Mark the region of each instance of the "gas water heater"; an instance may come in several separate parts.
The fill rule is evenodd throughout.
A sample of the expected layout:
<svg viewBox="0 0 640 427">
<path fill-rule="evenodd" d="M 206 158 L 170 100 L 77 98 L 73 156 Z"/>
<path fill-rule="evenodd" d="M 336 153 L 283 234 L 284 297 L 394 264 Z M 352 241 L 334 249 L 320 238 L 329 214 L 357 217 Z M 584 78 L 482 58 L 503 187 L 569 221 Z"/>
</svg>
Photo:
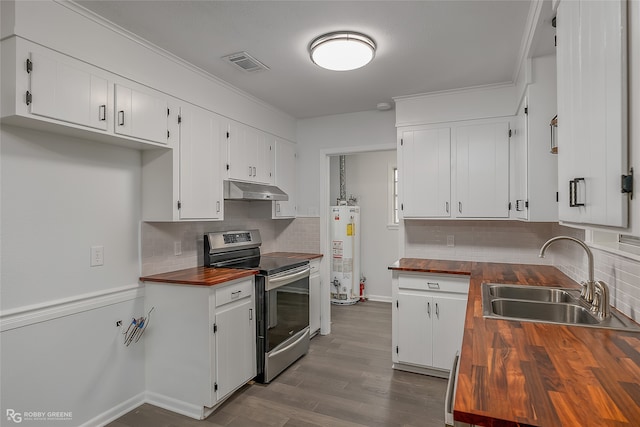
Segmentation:
<svg viewBox="0 0 640 427">
<path fill-rule="evenodd" d="M 359 298 L 360 272 L 360 208 L 356 206 L 341 205 L 330 207 L 331 248 L 332 252 L 330 283 L 332 304 L 355 304 Z"/>
</svg>

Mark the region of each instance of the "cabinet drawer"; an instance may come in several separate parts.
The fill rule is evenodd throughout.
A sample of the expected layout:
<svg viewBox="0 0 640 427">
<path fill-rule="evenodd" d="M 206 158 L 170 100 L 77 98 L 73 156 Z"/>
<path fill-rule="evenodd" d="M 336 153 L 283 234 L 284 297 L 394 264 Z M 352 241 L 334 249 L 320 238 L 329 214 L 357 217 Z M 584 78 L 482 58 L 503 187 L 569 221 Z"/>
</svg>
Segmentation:
<svg viewBox="0 0 640 427">
<path fill-rule="evenodd" d="M 423 290 L 425 291 L 463 293 L 467 295 L 470 281 L 469 276 L 463 275 L 448 275 L 426 274 L 400 274 L 398 280 L 398 288 L 405 289 Z"/>
<path fill-rule="evenodd" d="M 244 280 L 235 284 L 225 285 L 218 289 L 216 289 L 216 308 L 227 303 L 251 296 L 253 292 L 253 280 Z"/>
</svg>

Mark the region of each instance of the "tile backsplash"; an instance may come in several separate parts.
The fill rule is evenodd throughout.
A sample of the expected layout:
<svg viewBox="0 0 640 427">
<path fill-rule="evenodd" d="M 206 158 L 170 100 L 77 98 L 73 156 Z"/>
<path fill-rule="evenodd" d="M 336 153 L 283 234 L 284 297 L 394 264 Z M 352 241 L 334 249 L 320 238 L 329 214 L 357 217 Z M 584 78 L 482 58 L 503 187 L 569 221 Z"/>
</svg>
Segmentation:
<svg viewBox="0 0 640 427">
<path fill-rule="evenodd" d="M 541 264 L 552 264 L 578 283 L 588 278 L 587 257 L 585 251 L 577 245 L 566 241 L 559 241 L 550 246 L 543 260 L 538 257 L 540 248 L 548 238 L 560 235 L 567 235 L 584 240 L 585 236 L 584 230 L 567 227 L 554 223 L 532 223 L 512 221 L 405 221 L 405 257 L 514 263 Z M 640 262 L 598 249 L 591 248 L 594 255 L 595 279 L 604 281 L 609 285 L 612 305 L 625 314 L 635 320 L 640 322 Z M 454 246 L 447 246 L 447 236 L 453 236 Z"/>
<path fill-rule="evenodd" d="M 538 255 L 540 248 L 546 240 L 553 236 L 552 223 L 533 223 L 514 221 L 447 221 L 430 220 L 428 221 L 405 221 L 405 257 L 412 258 L 421 258 L 531 264 L 551 264 L 552 260 L 548 258 L 540 259 Z M 453 246 L 447 246 L 447 240 L 453 238 Z"/>
<path fill-rule="evenodd" d="M 538 258 L 539 249 L 545 241 L 554 236 L 567 235 L 584 239 L 584 231 L 559 225 L 555 223 L 532 223 L 512 221 L 405 221 L 405 257 L 554 265 L 578 283 L 587 277 L 587 262 L 585 252 L 578 246 L 569 242 L 558 242 L 549 248 L 544 259 Z M 320 219 L 316 217 L 302 217 L 294 219 L 273 220 L 264 216 L 264 211 L 258 218 L 252 202 L 226 202 L 225 207 L 225 221 L 216 222 L 141 223 L 141 275 L 148 275 L 203 265 L 203 248 L 202 237 L 206 232 L 239 229 L 260 229 L 263 253 L 279 251 L 320 253 Z M 596 279 L 605 281 L 610 287 L 612 305 L 636 321 L 640 320 L 640 262 L 594 248 L 595 274 Z M 174 255 L 174 242 L 180 242 L 182 255 Z M 447 246 L 448 237 L 453 235 L 453 246 Z"/>
<path fill-rule="evenodd" d="M 635 260 L 598 249 L 592 248 L 594 259 L 594 272 L 595 280 L 601 280 L 608 284 L 610 290 L 611 304 L 619 310 L 636 321 L 640 321 L 640 262 Z M 567 242 L 558 242 L 553 244 L 557 247 L 554 256 L 554 265 L 577 282 L 585 281 L 588 276 L 588 266 L 586 252 L 577 245 Z M 585 234 L 583 230 L 566 227 L 557 224 L 553 227 L 554 235 L 567 235 L 584 240 Z M 549 252 L 554 248 L 550 247 Z"/>
<path fill-rule="evenodd" d="M 155 274 L 203 265 L 203 237 L 206 232 L 245 229 L 259 229 L 262 240 L 261 253 L 284 251 L 319 253 L 320 249 L 319 218 L 305 218 L 273 220 L 267 217 L 271 210 L 265 210 L 266 202 L 226 201 L 225 206 L 225 220 L 206 222 L 145 222 L 141 223 L 141 275 L 145 276 Z M 175 255 L 175 242 L 180 242 L 181 254 Z"/>
</svg>

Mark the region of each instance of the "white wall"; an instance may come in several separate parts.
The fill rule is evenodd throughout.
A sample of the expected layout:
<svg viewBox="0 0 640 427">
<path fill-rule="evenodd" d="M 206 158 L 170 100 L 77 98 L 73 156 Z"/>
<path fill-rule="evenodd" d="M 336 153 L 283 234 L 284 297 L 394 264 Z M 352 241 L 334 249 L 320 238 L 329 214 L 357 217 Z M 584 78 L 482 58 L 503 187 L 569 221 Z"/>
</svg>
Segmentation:
<svg viewBox="0 0 640 427">
<path fill-rule="evenodd" d="M 2 142 L 1 151 L 2 173 L 2 311 L 86 293 L 103 291 L 116 286 L 136 284 L 139 271 L 138 260 L 138 222 L 140 218 L 140 194 L 141 190 L 140 153 L 137 151 L 10 126 L 2 126 Z M 97 245 L 104 246 L 104 267 L 89 267 L 90 247 Z"/>
<path fill-rule="evenodd" d="M 299 164 L 298 211 L 299 216 L 319 216 L 320 202 L 319 186 L 320 180 L 320 150 L 382 145 L 387 144 L 396 144 L 395 111 L 380 112 L 375 110 L 369 111 L 299 120 L 297 126 L 296 140 L 298 145 Z"/>
<path fill-rule="evenodd" d="M 0 2 L 2 9 L 2 38 L 15 34 L 106 70 L 222 115 L 289 140 L 295 141 L 295 122 L 294 118 L 246 93 L 152 45 L 135 35 L 115 27 L 108 22 L 79 6 L 69 2 L 39 1 L 17 1 L 7 0 Z"/>
<path fill-rule="evenodd" d="M 516 111 L 519 98 L 517 94 L 517 86 L 509 84 L 503 85 L 493 85 L 407 96 L 395 98 L 397 114 L 396 123 L 397 127 L 457 121 L 470 120 L 513 115 Z"/>
<path fill-rule="evenodd" d="M 357 198 L 358 204 L 361 208 L 360 227 L 361 249 L 361 274 L 366 276 L 365 293 L 368 298 L 379 301 L 391 301 L 391 274 L 387 267 L 398 259 L 398 228 L 389 229 L 389 167 L 396 165 L 396 150 L 354 154 L 346 156 L 346 187 L 347 195 L 353 195 Z M 339 180 L 339 176 L 332 176 L 332 181 Z"/>
<path fill-rule="evenodd" d="M 122 320 L 125 326 L 135 317 L 143 316 L 144 288 L 138 284 L 140 269 L 139 249 L 140 245 L 141 156 L 138 151 L 42 132 L 2 125 L 0 155 L 2 179 L 1 212 L 1 359 L 2 416 L 8 408 L 18 412 L 55 411 L 72 412 L 72 419 L 67 421 L 23 421 L 20 425 L 99 425 L 144 402 L 144 350 L 141 344 L 124 347 L 116 320 Z M 295 120 L 290 116 L 140 40 L 136 36 L 119 31 L 96 17 L 88 19 L 73 3 L 46 1 L 1 1 L 2 37 L 17 35 L 233 119 L 290 140 L 295 140 Z M 90 246 L 104 245 L 104 267 L 89 267 Z M 182 227 L 168 227 L 167 240 L 172 248 L 173 232 L 184 233 Z M 272 224 L 268 241 L 276 242 L 276 227 Z M 186 248 L 197 253 L 196 243 Z"/>
<path fill-rule="evenodd" d="M 144 390 L 144 352 L 141 344 L 125 348 L 115 321 L 122 320 L 126 325 L 134 317 L 143 316 L 142 291 L 138 283 L 138 244 L 141 188 L 140 153 L 129 149 L 4 125 L 0 128 L 1 212 L 1 305 L 2 332 L 1 363 L 2 415 L 9 409 L 20 411 L 72 411 L 74 420 L 63 425 L 79 425 L 101 414 L 105 414 L 132 400 L 140 404 Z M 94 245 L 104 245 L 104 266 L 90 267 L 90 247 Z M 25 422 L 20 425 L 43 425 L 43 421 Z"/>
</svg>

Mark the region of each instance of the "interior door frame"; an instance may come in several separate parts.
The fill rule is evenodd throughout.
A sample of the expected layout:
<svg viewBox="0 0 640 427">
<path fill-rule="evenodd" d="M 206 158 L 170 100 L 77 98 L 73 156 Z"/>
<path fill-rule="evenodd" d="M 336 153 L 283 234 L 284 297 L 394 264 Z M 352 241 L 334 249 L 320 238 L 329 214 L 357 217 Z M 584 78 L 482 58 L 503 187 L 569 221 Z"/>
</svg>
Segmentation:
<svg viewBox="0 0 640 427">
<path fill-rule="evenodd" d="M 324 260 L 321 264 L 320 274 L 321 280 L 321 325 L 320 331 L 321 335 L 328 335 L 331 331 L 330 283 L 329 285 L 331 254 L 329 244 L 331 239 L 330 235 L 328 206 L 331 206 L 330 195 L 330 156 L 348 155 L 382 151 L 398 151 L 396 142 L 387 144 L 366 145 L 349 147 L 335 147 L 320 150 L 320 205 L 319 209 L 320 221 L 320 250 Z"/>
</svg>

